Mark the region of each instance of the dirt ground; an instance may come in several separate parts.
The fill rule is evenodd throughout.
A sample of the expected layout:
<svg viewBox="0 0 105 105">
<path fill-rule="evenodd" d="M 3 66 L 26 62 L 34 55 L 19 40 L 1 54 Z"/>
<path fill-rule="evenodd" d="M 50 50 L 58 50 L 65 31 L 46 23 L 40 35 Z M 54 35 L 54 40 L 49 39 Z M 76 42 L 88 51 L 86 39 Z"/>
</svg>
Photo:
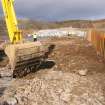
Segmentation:
<svg viewBox="0 0 105 105">
<path fill-rule="evenodd" d="M 48 61 L 47 61 L 43 64 L 41 66 L 38 70 L 33 72 L 22 78 L 20 78 L 12 79 L 9 86 L 5 89 L 4 88 L 3 93 L 0 97 L 1 104 L 5 104 L 7 103 L 10 105 L 105 105 L 105 63 L 99 58 L 101 57 L 97 57 L 96 52 L 94 48 L 89 42 L 82 38 L 78 37 L 71 37 L 67 38 L 53 38 L 46 41 L 42 43 L 46 43 L 50 45 L 54 45 L 54 48 L 52 52 L 49 56 Z M 80 70 L 86 72 L 85 76 L 80 74 Z"/>
</svg>

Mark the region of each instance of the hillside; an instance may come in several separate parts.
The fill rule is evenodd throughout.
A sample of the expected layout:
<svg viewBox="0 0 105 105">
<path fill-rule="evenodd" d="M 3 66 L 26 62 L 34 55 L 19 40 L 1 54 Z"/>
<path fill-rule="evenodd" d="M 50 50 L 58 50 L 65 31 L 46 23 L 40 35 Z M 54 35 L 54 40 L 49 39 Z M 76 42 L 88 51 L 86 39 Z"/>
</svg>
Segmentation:
<svg viewBox="0 0 105 105">
<path fill-rule="evenodd" d="M 23 20 L 19 20 L 19 28 L 23 30 L 24 30 L 25 34 L 26 33 L 30 32 L 30 30 L 34 30 L 47 29 L 51 29 L 65 27 L 82 28 L 92 28 L 105 29 L 105 19 L 99 20 L 92 20 L 94 21 L 90 20 L 69 20 L 65 21 L 53 22 L 48 22 L 38 21 L 26 19 Z M 0 19 L 0 35 L 7 35 L 7 31 L 5 30 L 7 30 L 5 26 L 5 21 L 2 19 Z"/>
<path fill-rule="evenodd" d="M 28 20 L 21 20 L 19 23 L 22 25 L 24 25 L 24 29 L 31 29 L 29 28 L 33 29 L 31 28 L 36 29 L 41 29 L 56 28 L 66 27 L 81 28 L 93 28 L 93 26 L 92 21 L 88 20 L 70 20 L 66 21 L 52 22 L 44 22 L 40 21 Z"/>
<path fill-rule="evenodd" d="M 93 21 L 94 27 L 97 28 L 105 29 L 105 19 L 100 19 L 102 20 L 97 20 Z"/>
<path fill-rule="evenodd" d="M 80 28 L 93 28 L 93 26 L 92 21 L 88 20 L 69 20 L 65 21 L 57 22 L 56 23 L 58 27 L 62 26 L 63 27 L 67 27 Z"/>
</svg>

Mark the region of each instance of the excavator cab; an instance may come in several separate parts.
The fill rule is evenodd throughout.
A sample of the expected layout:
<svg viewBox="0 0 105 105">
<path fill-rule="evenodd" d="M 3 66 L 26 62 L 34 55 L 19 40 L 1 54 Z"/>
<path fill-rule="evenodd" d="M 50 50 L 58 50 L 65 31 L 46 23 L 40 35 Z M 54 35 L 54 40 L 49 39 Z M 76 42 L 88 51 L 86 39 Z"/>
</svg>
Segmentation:
<svg viewBox="0 0 105 105">
<path fill-rule="evenodd" d="M 18 29 L 18 24 L 15 13 L 14 6 L 14 0 L 1 0 L 4 14 L 5 19 L 7 28 L 10 41 L 10 43 L 5 45 L 5 46 L 4 50 L 9 59 L 9 63 L 10 67 L 13 72 L 13 76 L 15 77 L 17 76 L 21 76 L 25 69 L 26 70 L 31 70 L 35 67 L 39 65 L 41 61 L 43 61 L 44 56 L 47 51 L 47 48 L 43 46 L 40 42 L 36 41 L 37 42 L 27 42 L 23 41 L 22 31 Z"/>
</svg>

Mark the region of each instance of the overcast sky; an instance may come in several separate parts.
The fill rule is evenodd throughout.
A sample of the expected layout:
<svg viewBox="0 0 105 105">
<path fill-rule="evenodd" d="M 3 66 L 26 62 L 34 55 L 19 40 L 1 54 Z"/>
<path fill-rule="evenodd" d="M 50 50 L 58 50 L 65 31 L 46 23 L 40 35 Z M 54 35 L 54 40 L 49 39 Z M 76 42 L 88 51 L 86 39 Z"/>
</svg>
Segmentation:
<svg viewBox="0 0 105 105">
<path fill-rule="evenodd" d="M 59 20 L 59 21 L 61 20 L 78 19 L 96 19 L 105 18 L 105 0 L 15 0 L 15 6 L 16 12 L 18 17 L 27 18 L 35 19 L 40 20 L 54 21 Z M 0 4 L 0 16 L 2 13 L 1 6 Z M 1 4 L 1 1 L 0 3 Z"/>
</svg>

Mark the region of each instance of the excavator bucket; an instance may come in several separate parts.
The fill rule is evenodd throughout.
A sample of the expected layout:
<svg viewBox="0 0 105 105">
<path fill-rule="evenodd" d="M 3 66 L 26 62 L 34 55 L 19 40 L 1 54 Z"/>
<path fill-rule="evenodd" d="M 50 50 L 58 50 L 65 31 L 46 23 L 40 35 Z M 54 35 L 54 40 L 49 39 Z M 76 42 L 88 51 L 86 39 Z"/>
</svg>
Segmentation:
<svg viewBox="0 0 105 105">
<path fill-rule="evenodd" d="M 15 45 L 11 44 L 6 46 L 5 51 L 5 52 L 9 59 L 9 63 L 11 68 L 12 71 L 13 69 L 13 75 L 14 77 L 23 75 L 22 72 L 26 71 L 24 70 L 32 69 L 32 67 L 34 67 L 40 63 L 40 62 L 43 58 L 45 54 L 47 51 L 47 47 L 42 46 L 40 42 L 26 42 L 28 43 L 13 44 Z"/>
</svg>

